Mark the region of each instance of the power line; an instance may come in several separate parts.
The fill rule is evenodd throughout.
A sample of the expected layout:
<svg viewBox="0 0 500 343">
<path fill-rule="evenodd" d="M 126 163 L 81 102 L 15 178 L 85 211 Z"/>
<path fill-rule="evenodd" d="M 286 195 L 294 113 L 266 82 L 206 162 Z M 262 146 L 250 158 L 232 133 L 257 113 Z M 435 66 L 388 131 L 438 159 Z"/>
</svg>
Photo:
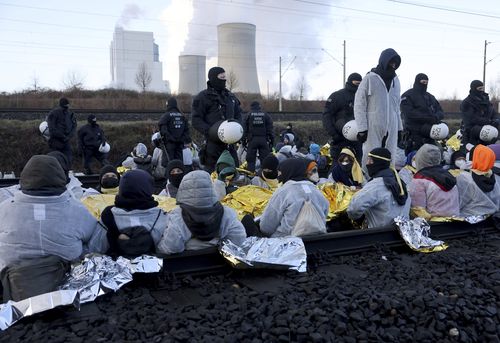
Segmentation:
<svg viewBox="0 0 500 343">
<path fill-rule="evenodd" d="M 436 6 L 424 4 L 415 3 L 407 1 L 395 0 L 386 0 L 386 1 L 403 4 L 413 6 L 425 8 L 433 9 L 450 12 L 458 13 L 477 16 L 490 18 L 495 19 L 500 19 L 500 16 L 484 14 L 482 13 L 473 12 L 462 10 L 450 8 Z"/>
</svg>

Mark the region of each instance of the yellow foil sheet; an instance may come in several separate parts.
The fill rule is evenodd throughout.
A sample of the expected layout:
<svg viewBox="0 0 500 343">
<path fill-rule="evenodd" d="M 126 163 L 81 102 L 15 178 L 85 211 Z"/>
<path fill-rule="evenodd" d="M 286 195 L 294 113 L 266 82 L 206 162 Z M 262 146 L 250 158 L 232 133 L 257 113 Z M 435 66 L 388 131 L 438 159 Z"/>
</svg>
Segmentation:
<svg viewBox="0 0 500 343">
<path fill-rule="evenodd" d="M 330 182 L 319 185 L 318 187 L 329 202 L 329 212 L 327 216 L 327 221 L 336 218 L 340 214 L 346 211 L 352 198 L 355 193 L 355 191 L 341 183 L 332 183 Z"/>
<path fill-rule="evenodd" d="M 412 207 L 410 210 L 410 214 L 412 218 L 416 218 L 418 217 L 426 219 L 429 222 L 447 222 L 460 221 L 464 221 L 464 218 L 460 217 L 445 217 L 433 216 L 426 211 L 423 207 Z"/>
<path fill-rule="evenodd" d="M 84 205 L 95 218 L 99 220 L 101 216 L 102 212 L 106 207 L 114 205 L 115 195 L 109 194 L 99 194 L 95 195 L 91 195 L 80 200 Z M 176 200 L 177 199 L 163 196 L 153 195 L 154 199 L 160 204 L 158 206 L 165 211 L 169 212 L 176 207 Z"/>
<path fill-rule="evenodd" d="M 236 211 L 240 220 L 245 214 L 252 214 L 254 217 L 261 216 L 267 204 L 273 193 L 272 191 L 257 186 L 249 185 L 239 188 L 235 191 L 225 196 L 221 202 L 222 204 L 232 208 Z"/>
<path fill-rule="evenodd" d="M 457 136 L 457 134 L 455 134 L 446 141 L 446 146 L 451 148 L 455 151 L 456 151 L 460 150 L 461 142 L 461 141 Z"/>
<path fill-rule="evenodd" d="M 330 154 L 330 148 L 331 148 L 329 143 L 327 143 L 321 147 L 320 150 L 320 154 L 326 157 L 328 165 L 332 165 L 332 158 Z"/>
</svg>

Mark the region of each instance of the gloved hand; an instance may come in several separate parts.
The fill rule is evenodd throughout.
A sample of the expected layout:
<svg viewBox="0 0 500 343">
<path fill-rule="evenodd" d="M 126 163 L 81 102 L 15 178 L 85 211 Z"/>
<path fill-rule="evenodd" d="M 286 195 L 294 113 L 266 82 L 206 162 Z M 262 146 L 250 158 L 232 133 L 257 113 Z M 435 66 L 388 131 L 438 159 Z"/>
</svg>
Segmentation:
<svg viewBox="0 0 500 343">
<path fill-rule="evenodd" d="M 366 142 L 367 138 L 367 130 L 365 131 L 358 132 L 357 137 L 358 141 L 361 143 L 362 143 Z"/>
</svg>

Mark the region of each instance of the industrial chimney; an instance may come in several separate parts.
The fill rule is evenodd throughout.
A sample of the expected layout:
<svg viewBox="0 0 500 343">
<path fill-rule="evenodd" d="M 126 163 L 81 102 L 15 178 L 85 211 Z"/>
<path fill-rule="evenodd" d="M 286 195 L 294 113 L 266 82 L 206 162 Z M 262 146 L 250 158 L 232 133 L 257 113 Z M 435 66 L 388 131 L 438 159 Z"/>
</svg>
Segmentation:
<svg viewBox="0 0 500 343">
<path fill-rule="evenodd" d="M 260 94 L 256 63 L 256 51 L 255 47 L 256 35 L 256 25 L 245 23 L 225 23 L 218 26 L 218 65 L 226 70 L 226 86 L 230 87 L 233 82 L 232 91 L 236 91 Z"/>
<path fill-rule="evenodd" d="M 198 55 L 179 55 L 179 84 L 178 93 L 187 93 L 192 95 L 197 94 L 201 91 L 206 88 L 206 82 L 207 78 L 206 73 L 206 57 Z"/>
</svg>

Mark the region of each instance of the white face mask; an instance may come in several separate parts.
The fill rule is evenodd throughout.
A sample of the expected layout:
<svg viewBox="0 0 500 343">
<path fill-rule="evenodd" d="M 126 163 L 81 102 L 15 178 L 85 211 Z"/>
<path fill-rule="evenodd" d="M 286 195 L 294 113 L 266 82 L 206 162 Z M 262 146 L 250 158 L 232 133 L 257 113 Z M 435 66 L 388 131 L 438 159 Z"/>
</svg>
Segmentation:
<svg viewBox="0 0 500 343">
<path fill-rule="evenodd" d="M 319 175 L 317 172 L 312 174 L 307 178 L 311 181 L 315 183 L 319 182 Z"/>
<path fill-rule="evenodd" d="M 466 169 L 467 165 L 467 162 L 465 160 L 461 159 L 460 160 L 456 160 L 454 163 L 456 167 L 462 170 Z"/>
<path fill-rule="evenodd" d="M 345 161 L 341 162 L 341 166 L 342 164 L 344 166 L 349 164 L 349 162 L 348 161 Z"/>
</svg>

